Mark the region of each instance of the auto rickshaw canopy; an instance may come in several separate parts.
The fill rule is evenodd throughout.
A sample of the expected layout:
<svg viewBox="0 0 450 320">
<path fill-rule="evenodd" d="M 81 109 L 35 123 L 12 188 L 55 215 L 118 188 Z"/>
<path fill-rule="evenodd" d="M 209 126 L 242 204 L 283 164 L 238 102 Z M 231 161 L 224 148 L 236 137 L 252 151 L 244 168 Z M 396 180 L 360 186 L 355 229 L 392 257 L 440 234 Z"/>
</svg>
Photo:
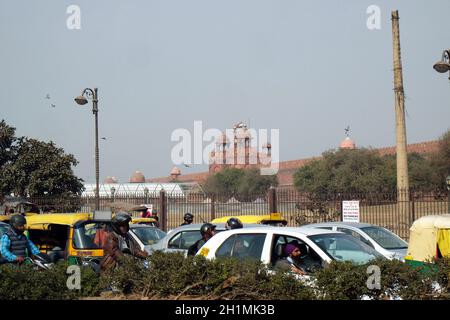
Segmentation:
<svg viewBox="0 0 450 320">
<path fill-rule="evenodd" d="M 409 240 L 407 256 L 405 259 L 424 262 L 438 257 L 438 249 L 442 257 L 450 256 L 450 214 L 445 214 L 443 215 L 431 215 L 420 218 L 414 222 L 410 229 L 410 240 Z"/>
<path fill-rule="evenodd" d="M 57 224 L 61 225 L 74 226 L 77 222 L 82 221 L 90 220 L 93 218 L 93 214 L 89 213 L 59 213 L 55 214 L 39 214 L 27 217 L 26 216 L 27 224 L 27 229 L 45 229 L 45 226 L 51 224 Z"/>
</svg>

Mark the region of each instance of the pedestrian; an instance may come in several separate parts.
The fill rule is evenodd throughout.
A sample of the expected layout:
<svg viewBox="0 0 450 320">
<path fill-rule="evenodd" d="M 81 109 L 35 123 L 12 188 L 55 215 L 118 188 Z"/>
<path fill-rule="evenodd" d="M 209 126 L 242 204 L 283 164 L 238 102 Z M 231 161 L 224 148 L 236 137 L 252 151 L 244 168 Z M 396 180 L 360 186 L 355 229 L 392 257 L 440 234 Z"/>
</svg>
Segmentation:
<svg viewBox="0 0 450 320">
<path fill-rule="evenodd" d="M 142 210 L 141 213 L 141 217 L 144 218 L 150 218 L 151 216 L 151 210 L 148 208 L 146 208 Z"/>
</svg>

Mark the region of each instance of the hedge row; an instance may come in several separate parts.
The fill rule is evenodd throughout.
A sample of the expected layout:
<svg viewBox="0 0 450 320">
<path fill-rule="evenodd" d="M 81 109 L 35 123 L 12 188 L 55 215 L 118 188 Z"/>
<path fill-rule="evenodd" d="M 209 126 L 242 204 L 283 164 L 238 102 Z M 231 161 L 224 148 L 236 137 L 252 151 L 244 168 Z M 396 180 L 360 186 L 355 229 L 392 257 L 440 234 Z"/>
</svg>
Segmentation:
<svg viewBox="0 0 450 320">
<path fill-rule="evenodd" d="M 77 299 L 83 297 L 95 297 L 106 291 L 127 295 L 131 294 L 135 297 L 181 299 L 188 297 L 199 297 L 206 299 L 327 299 L 449 299 L 449 288 L 450 260 L 439 260 L 433 273 L 419 268 L 414 269 L 402 262 L 381 260 L 374 261 L 369 265 L 376 265 L 380 273 L 380 287 L 374 286 L 373 271 L 368 273 L 368 265 L 356 265 L 346 262 L 333 262 L 326 268 L 317 272 L 311 281 L 306 283 L 295 278 L 292 274 L 280 272 L 275 273 L 258 262 L 252 261 L 238 261 L 231 259 L 209 261 L 199 256 L 186 258 L 178 253 L 164 253 L 156 252 L 145 262 L 129 258 L 125 259 L 121 267 L 99 276 L 86 266 L 81 269 L 81 290 L 69 290 L 66 285 L 68 277 L 66 273 L 67 267 L 65 263 L 59 264 L 50 270 L 35 270 L 27 266 L 16 268 L 5 266 L 0 267 L 0 299 Z M 372 285 L 369 290 L 368 283 Z"/>
</svg>

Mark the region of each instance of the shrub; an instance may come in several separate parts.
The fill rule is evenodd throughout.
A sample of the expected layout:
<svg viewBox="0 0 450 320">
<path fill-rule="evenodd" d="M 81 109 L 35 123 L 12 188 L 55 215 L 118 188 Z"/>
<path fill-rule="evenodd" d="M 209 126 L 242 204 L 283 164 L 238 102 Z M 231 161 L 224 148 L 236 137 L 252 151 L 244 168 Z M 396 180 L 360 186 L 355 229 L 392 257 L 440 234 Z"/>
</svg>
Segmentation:
<svg viewBox="0 0 450 320">
<path fill-rule="evenodd" d="M 437 268 L 437 272 L 435 275 L 435 279 L 438 284 L 439 284 L 440 288 L 436 294 L 437 298 L 450 299 L 450 259 L 448 256 L 447 258 L 439 259 L 435 261 Z"/>
<path fill-rule="evenodd" d="M 100 293 L 100 289 L 98 276 L 92 269 L 85 267 L 81 267 L 81 290 L 68 290 L 67 285 L 68 274 L 66 274 L 67 263 L 59 263 L 49 270 L 37 270 L 29 265 L 24 265 L 19 267 L 14 265 L 3 265 L 0 269 L 0 300 L 37 300 L 74 299 L 78 297 L 96 295 Z"/>
<path fill-rule="evenodd" d="M 49 270 L 36 270 L 29 266 L 18 267 L 6 265 L 0 267 L 0 299 L 7 300 L 75 299 L 88 296 L 98 296 L 105 288 L 112 288 L 124 294 L 136 294 L 147 297 L 168 297 L 174 299 L 187 296 L 200 296 L 204 299 L 280 299 L 284 300 L 295 299 L 325 299 L 329 300 L 368 299 L 449 299 L 450 259 L 440 259 L 430 268 L 413 268 L 397 260 L 375 260 L 365 265 L 356 265 L 350 262 L 331 262 L 328 267 L 316 272 L 309 286 L 288 272 L 273 272 L 258 261 L 227 259 L 206 260 L 203 256 L 187 257 L 180 253 L 168 253 L 156 252 L 145 261 L 126 256 L 119 268 L 98 276 L 91 268 L 81 266 L 81 290 L 68 290 L 67 285 L 67 263 L 59 263 Z M 369 275 L 367 269 L 371 264 L 380 267 L 380 288 L 368 289 L 367 282 Z M 144 267 L 147 262 L 150 268 Z"/>
<path fill-rule="evenodd" d="M 381 282 L 381 288 L 369 290 L 368 294 L 372 299 L 427 299 L 431 298 L 432 286 L 432 279 L 420 268 L 414 268 L 398 260 L 392 260 L 380 259 L 372 262 L 371 265 L 376 265 L 380 268 Z"/>
<path fill-rule="evenodd" d="M 333 261 L 325 268 L 316 272 L 317 281 L 317 285 L 319 292 L 319 298 L 329 300 L 352 300 L 359 299 L 369 291 L 366 285 L 367 278 L 365 266 L 357 265 L 350 262 L 339 262 Z"/>
<path fill-rule="evenodd" d="M 66 299 L 71 295 L 66 286 L 66 276 L 59 265 L 50 270 L 35 270 L 30 266 L 26 265 L 19 267 L 11 265 L 3 265 L 0 270 L 0 299 L 13 300 L 19 300 Z"/>
<path fill-rule="evenodd" d="M 259 262 L 253 261 L 239 261 L 235 259 L 219 259 L 211 261 L 199 256 L 185 258 L 181 253 L 169 253 L 155 252 L 148 260 L 151 269 L 136 267 L 135 261 L 128 260 L 115 270 L 102 277 L 123 293 L 133 293 L 148 296 L 173 296 L 177 298 L 186 295 L 202 295 L 209 298 L 222 299 L 313 299 L 312 289 L 306 287 L 291 275 L 280 273 L 275 274 L 268 272 L 268 269 Z"/>
</svg>

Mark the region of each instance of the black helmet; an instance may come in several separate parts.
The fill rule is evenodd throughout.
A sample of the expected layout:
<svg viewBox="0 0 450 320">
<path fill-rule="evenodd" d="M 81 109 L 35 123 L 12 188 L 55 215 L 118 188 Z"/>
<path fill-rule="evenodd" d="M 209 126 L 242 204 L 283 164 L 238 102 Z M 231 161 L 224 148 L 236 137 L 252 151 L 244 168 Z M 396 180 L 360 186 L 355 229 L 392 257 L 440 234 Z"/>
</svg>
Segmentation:
<svg viewBox="0 0 450 320">
<path fill-rule="evenodd" d="M 113 218 L 111 219 L 111 223 L 114 230 L 114 231 L 118 232 L 119 228 L 120 225 L 127 224 L 131 221 L 131 217 L 126 213 L 122 212 L 118 212 L 120 213 L 115 214 Z"/>
<path fill-rule="evenodd" d="M 210 223 L 205 223 L 201 226 L 200 231 L 201 235 L 203 236 L 213 230 L 215 230 L 216 226 Z"/>
<path fill-rule="evenodd" d="M 184 221 L 189 222 L 187 223 L 191 223 L 192 222 L 194 217 L 193 214 L 189 213 L 185 213 L 184 216 Z"/>
<path fill-rule="evenodd" d="M 243 228 L 243 224 L 242 223 L 238 218 L 233 218 L 235 217 L 228 219 L 228 221 L 226 223 L 226 228 L 228 229 L 232 229 Z"/>
<path fill-rule="evenodd" d="M 10 217 L 10 221 L 9 222 L 12 228 L 20 227 L 26 225 L 27 222 L 26 221 L 25 217 L 20 214 L 15 214 Z"/>
</svg>

